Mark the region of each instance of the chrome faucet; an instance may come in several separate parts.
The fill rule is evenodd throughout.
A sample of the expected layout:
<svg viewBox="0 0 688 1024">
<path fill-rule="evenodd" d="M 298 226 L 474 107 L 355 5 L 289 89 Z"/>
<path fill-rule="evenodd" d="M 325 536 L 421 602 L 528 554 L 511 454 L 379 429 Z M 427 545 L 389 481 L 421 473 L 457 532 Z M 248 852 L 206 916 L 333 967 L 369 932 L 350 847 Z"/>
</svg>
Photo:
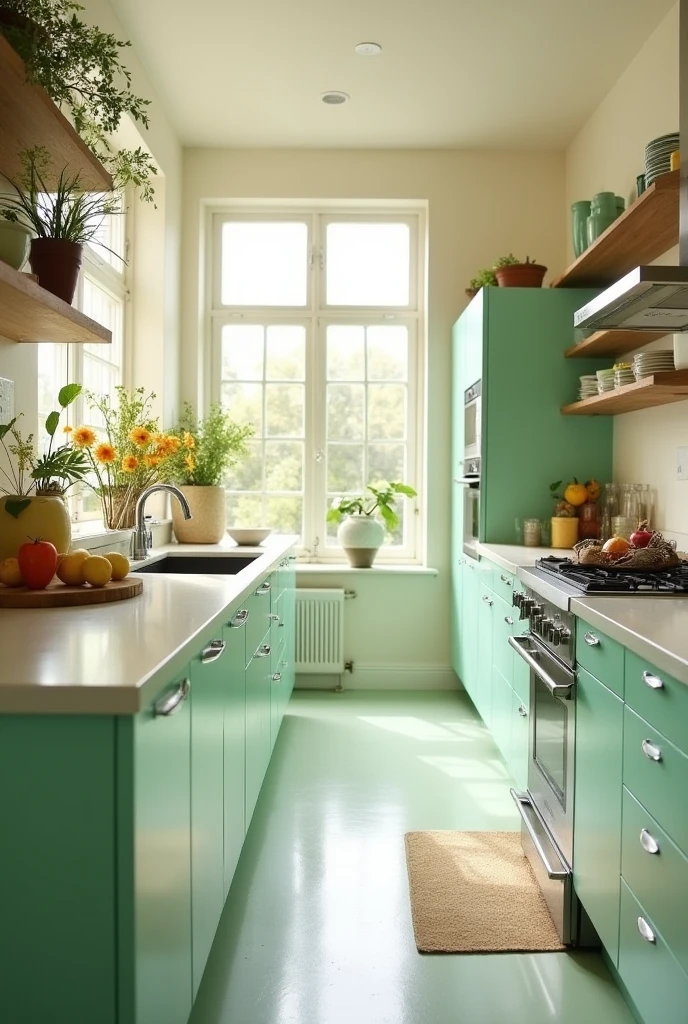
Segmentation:
<svg viewBox="0 0 688 1024">
<path fill-rule="evenodd" d="M 186 497 L 178 487 L 170 484 L 162 483 L 152 485 L 145 489 L 138 498 L 135 508 L 135 527 L 131 537 L 130 552 L 133 559 L 138 560 L 145 558 L 152 547 L 152 531 L 146 528 L 144 516 L 145 503 L 148 497 L 155 492 L 165 491 L 175 496 L 179 500 L 185 520 L 192 518 L 192 514 Z"/>
</svg>

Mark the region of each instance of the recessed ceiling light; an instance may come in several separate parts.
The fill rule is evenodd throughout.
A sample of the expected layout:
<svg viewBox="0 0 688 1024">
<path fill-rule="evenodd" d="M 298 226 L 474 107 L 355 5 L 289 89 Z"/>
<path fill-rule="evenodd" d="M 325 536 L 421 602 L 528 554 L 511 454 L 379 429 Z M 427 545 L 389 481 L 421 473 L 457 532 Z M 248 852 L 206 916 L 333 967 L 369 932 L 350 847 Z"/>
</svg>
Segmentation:
<svg viewBox="0 0 688 1024">
<path fill-rule="evenodd" d="M 355 53 L 365 56 L 370 56 L 379 54 L 382 49 L 381 45 L 375 42 L 367 41 L 355 45 L 354 49 Z"/>
<path fill-rule="evenodd" d="M 350 97 L 346 92 L 334 90 L 330 90 L 321 94 L 321 101 L 328 105 L 341 105 L 348 101 Z"/>
</svg>

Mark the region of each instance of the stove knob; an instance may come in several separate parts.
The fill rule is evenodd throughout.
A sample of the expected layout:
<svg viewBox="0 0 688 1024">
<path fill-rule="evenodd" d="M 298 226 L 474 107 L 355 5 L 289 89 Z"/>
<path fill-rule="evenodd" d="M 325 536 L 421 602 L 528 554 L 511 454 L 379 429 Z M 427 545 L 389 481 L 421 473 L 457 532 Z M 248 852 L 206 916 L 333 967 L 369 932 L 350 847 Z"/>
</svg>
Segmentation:
<svg viewBox="0 0 688 1024">
<path fill-rule="evenodd" d="M 524 595 L 519 606 L 520 608 L 520 614 L 519 619 L 522 620 L 526 619 L 529 615 L 531 610 L 535 605 L 535 601 L 531 598 Z"/>
<path fill-rule="evenodd" d="M 512 605 L 517 608 L 520 608 L 525 595 L 521 592 L 515 590 L 512 594 Z"/>
<path fill-rule="evenodd" d="M 537 617 L 544 617 L 544 610 L 543 606 L 535 603 L 529 609 L 529 615 L 531 620 Z"/>
<path fill-rule="evenodd" d="M 540 635 L 546 640 L 551 641 L 553 637 L 554 625 L 554 621 L 549 618 L 544 618 L 540 625 Z"/>
<path fill-rule="evenodd" d="M 560 624 L 554 627 L 552 631 L 552 641 L 554 646 L 567 645 L 570 639 L 571 635 L 570 631 Z"/>
<path fill-rule="evenodd" d="M 541 606 L 537 606 L 531 611 L 530 618 L 530 625 L 532 631 L 541 635 L 543 618 L 543 614 Z"/>
</svg>

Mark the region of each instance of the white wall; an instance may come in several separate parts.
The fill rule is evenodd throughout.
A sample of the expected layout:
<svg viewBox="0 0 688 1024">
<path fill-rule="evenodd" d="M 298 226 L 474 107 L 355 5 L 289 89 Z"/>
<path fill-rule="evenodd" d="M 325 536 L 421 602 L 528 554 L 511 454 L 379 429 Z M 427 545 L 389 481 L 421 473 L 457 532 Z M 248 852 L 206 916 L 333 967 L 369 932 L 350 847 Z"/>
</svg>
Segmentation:
<svg viewBox="0 0 688 1024">
<path fill-rule="evenodd" d="M 570 239 L 570 204 L 579 199 L 590 198 L 596 191 L 609 190 L 632 199 L 636 175 L 643 171 L 644 147 L 652 138 L 679 129 L 678 8 L 677 4 L 661 23 L 600 105 L 581 129 L 566 153 L 566 235 L 570 259 L 572 255 Z M 617 481 L 649 483 L 656 491 L 655 525 L 673 534 L 688 534 L 688 485 L 676 481 L 676 446 L 688 445 L 688 402 L 625 414 L 614 419 L 614 474 Z M 654 262 L 675 265 L 678 261 L 678 251 L 676 247 Z M 672 337 L 668 336 L 648 347 L 671 348 Z"/>
<path fill-rule="evenodd" d="M 232 199 L 427 200 L 429 215 L 428 263 L 429 273 L 427 380 L 428 397 L 427 546 L 428 564 L 441 570 L 439 577 L 383 576 L 328 577 L 299 578 L 299 585 L 341 585 L 357 590 L 357 600 L 347 603 L 347 656 L 366 669 L 363 677 L 373 685 L 384 685 L 383 666 L 397 666 L 398 686 L 411 679 L 427 685 L 444 685 L 449 678 L 449 554 L 451 326 L 465 305 L 464 288 L 475 271 L 509 250 L 536 258 L 556 271 L 562 267 L 565 256 L 560 213 L 564 200 L 564 155 L 441 151 L 233 150 L 186 150 L 184 163 L 182 396 L 195 399 L 203 373 L 203 314 L 199 298 L 201 227 L 205 202 Z"/>
</svg>

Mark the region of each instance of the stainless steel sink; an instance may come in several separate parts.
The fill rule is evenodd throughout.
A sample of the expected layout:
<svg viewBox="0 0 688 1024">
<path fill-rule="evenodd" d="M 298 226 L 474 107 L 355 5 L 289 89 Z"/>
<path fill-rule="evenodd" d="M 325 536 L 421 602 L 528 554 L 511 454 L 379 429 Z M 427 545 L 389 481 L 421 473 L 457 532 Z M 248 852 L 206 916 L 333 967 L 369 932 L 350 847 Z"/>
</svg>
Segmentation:
<svg viewBox="0 0 688 1024">
<path fill-rule="evenodd" d="M 236 556 L 191 555 L 187 556 L 166 556 L 147 565 L 136 567 L 133 571 L 141 573 L 235 575 L 254 562 L 258 556 Z"/>
</svg>

